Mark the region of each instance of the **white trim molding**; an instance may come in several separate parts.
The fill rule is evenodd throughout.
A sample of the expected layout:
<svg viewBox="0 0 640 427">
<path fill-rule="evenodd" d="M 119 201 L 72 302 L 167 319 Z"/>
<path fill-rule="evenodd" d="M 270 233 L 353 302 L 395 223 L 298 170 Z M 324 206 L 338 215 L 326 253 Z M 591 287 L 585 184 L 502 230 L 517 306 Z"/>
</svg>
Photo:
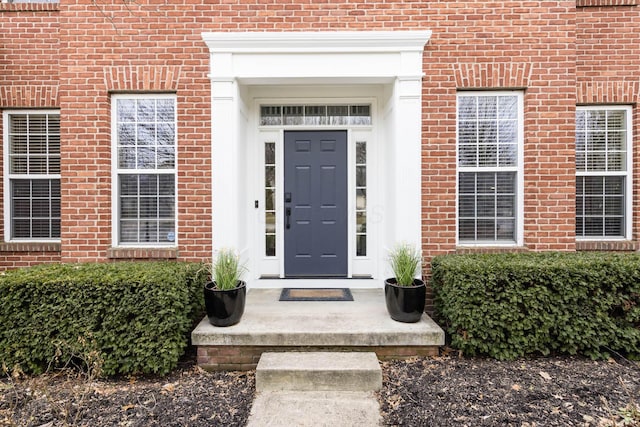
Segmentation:
<svg viewBox="0 0 640 427">
<path fill-rule="evenodd" d="M 424 48 L 431 35 L 431 31 L 353 31 L 349 32 L 283 32 L 279 33 L 257 32 L 227 33 L 203 33 L 202 36 L 211 53 L 211 81 L 241 81 L 247 84 L 296 84 L 311 80 L 316 84 L 324 82 L 335 84 L 339 80 L 343 83 L 389 83 L 396 78 L 418 80 L 422 77 L 422 56 Z"/>
<path fill-rule="evenodd" d="M 255 229 L 254 200 L 259 199 L 254 190 L 260 187 L 246 174 L 247 158 L 255 158 L 257 131 L 257 93 L 254 88 L 283 89 L 274 98 L 296 98 L 301 105 L 314 98 L 337 91 L 336 99 L 341 102 L 350 97 L 362 98 L 362 90 L 375 85 L 377 93 L 364 95 L 375 99 L 381 113 L 373 129 L 379 140 L 379 157 L 386 160 L 368 173 L 379 174 L 380 189 L 377 257 L 372 263 L 371 278 L 378 279 L 386 274 L 388 250 L 401 241 L 421 247 L 421 132 L 423 57 L 424 49 L 432 31 L 344 31 L 340 32 L 255 32 L 203 33 L 202 37 L 210 51 L 210 73 L 212 101 L 212 195 L 213 251 L 232 246 L 244 256 L 249 270 L 246 276 L 249 286 L 260 286 L 258 263 L 250 259 L 256 252 L 255 241 L 247 230 Z M 371 286 L 381 286 L 381 281 L 371 280 Z"/>
<path fill-rule="evenodd" d="M 324 32 L 207 32 L 201 34 L 211 51 L 234 53 L 272 53 L 279 52 L 294 53 L 317 52 L 388 52 L 409 51 L 422 52 L 431 35 L 432 31 L 346 31 Z"/>
</svg>

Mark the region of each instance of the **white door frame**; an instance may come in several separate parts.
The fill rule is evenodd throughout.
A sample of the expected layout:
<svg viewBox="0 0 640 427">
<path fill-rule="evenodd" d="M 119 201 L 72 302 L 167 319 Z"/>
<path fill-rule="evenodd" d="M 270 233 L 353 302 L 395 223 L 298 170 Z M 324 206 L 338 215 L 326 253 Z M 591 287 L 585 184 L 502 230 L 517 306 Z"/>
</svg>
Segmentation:
<svg viewBox="0 0 640 427">
<path fill-rule="evenodd" d="M 381 221 L 373 280 L 363 281 L 349 280 L 347 286 L 379 287 L 388 271 L 386 261 L 388 249 L 400 241 L 421 247 L 421 157 L 422 67 L 424 47 L 431 35 L 431 31 L 361 31 L 355 32 L 216 33 L 203 33 L 203 38 L 209 48 L 211 57 L 212 123 L 212 198 L 213 246 L 214 252 L 224 247 L 237 249 L 250 265 L 247 278 L 249 286 L 283 286 L 283 280 L 260 280 L 253 267 L 254 241 L 246 225 L 252 223 L 253 196 L 251 179 L 246 176 L 250 147 L 252 123 L 251 88 L 257 86 L 277 88 L 282 85 L 341 86 L 381 85 L 383 94 L 378 107 L 382 129 L 378 136 L 380 157 L 384 159 L 384 168 L 392 172 L 381 182 L 380 213 Z M 294 280 L 286 279 L 287 286 L 295 286 Z M 336 286 L 344 285 L 332 282 Z"/>
<path fill-rule="evenodd" d="M 284 203 L 283 197 L 284 179 L 284 152 L 283 147 L 284 133 L 289 130 L 347 130 L 348 200 L 348 278 L 370 279 L 378 275 L 376 264 L 377 256 L 379 228 L 381 224 L 377 207 L 381 205 L 379 188 L 378 157 L 377 135 L 380 130 L 378 107 L 378 97 L 382 95 L 381 87 L 368 86 L 312 87 L 306 88 L 281 86 L 251 88 L 249 92 L 252 100 L 253 111 L 249 114 L 252 118 L 250 128 L 256 129 L 255 136 L 250 144 L 251 182 L 251 192 L 254 196 L 254 207 L 259 206 L 247 225 L 253 235 L 252 254 L 249 261 L 254 279 L 261 279 L 257 284 L 266 284 L 265 279 L 284 278 L 284 216 L 282 210 Z M 370 105 L 372 125 L 304 126 L 259 126 L 259 114 L 261 105 Z M 355 142 L 367 142 L 367 255 L 360 257 L 356 256 L 355 226 L 356 221 L 355 192 Z M 264 146 L 266 142 L 276 143 L 276 257 L 265 256 L 265 206 L 264 191 L 265 173 Z M 302 98 L 286 97 L 278 98 L 260 96 L 273 94 L 274 88 L 281 96 L 287 94 L 296 95 L 307 94 Z M 366 94 L 370 96 L 343 97 L 350 92 L 355 95 Z M 326 93 L 333 93 L 335 97 L 327 98 Z M 372 282 L 369 280 L 362 283 L 371 286 Z M 321 93 L 326 97 L 317 97 Z"/>
</svg>

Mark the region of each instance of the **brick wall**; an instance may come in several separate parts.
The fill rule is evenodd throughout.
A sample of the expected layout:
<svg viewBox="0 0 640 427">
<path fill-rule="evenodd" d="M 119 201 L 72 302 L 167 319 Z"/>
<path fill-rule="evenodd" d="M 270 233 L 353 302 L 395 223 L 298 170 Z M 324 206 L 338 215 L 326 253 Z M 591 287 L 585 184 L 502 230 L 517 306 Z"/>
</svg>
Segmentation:
<svg viewBox="0 0 640 427">
<path fill-rule="evenodd" d="M 0 112 L 5 109 L 28 108 L 57 108 L 59 104 L 58 94 L 59 82 L 59 52 L 60 48 L 58 4 L 14 4 L 0 3 L 0 33 L 2 37 L 0 48 Z M 60 245 L 42 244 L 14 244 L 0 243 L 0 269 L 21 267 L 39 263 L 56 262 L 60 261 Z M 4 236 L 4 202 L 0 204 L 0 242 Z M 4 190 L 2 181 L 0 181 L 0 201 L 3 197 Z M 0 119 L 0 135 L 3 135 L 3 121 Z M 3 173 L 4 164 L 0 161 L 0 173 Z"/>
<path fill-rule="evenodd" d="M 0 64 L 0 108 L 20 106 L 49 107 L 58 105 L 54 95 L 59 81 L 59 14 L 57 4 L 14 4 L 0 3 L 0 30 L 3 36 L 2 51 L 2 60 Z M 31 91 L 47 90 L 52 92 L 43 98 L 29 96 Z"/>
<path fill-rule="evenodd" d="M 89 1 L 62 6 L 62 38 L 64 42 L 62 68 L 61 106 L 71 119 L 62 126 L 65 145 L 63 162 L 64 214 L 63 255 L 68 260 L 103 258 L 110 241 L 109 91 L 122 89 L 118 82 L 103 78 L 107 67 L 147 67 L 153 75 L 162 66 L 180 67 L 174 87 L 178 96 L 179 116 L 190 119 L 179 128 L 180 257 L 189 258 L 207 257 L 210 248 L 209 193 L 209 96 L 206 75 L 208 56 L 200 37 L 200 31 L 359 30 L 432 29 L 434 33 L 425 53 L 424 128 L 424 250 L 430 255 L 455 249 L 455 95 L 457 89 L 495 88 L 525 88 L 526 237 L 525 245 L 535 250 L 573 250 L 573 119 L 575 104 L 575 2 L 504 2 L 483 7 L 477 2 L 323 2 L 235 2 L 212 5 L 189 2 L 167 4 L 144 2 L 128 5 L 105 5 L 99 10 Z M 90 209 L 85 206 L 88 196 L 94 199 Z M 145 90 L 160 89 L 150 85 Z"/>
<path fill-rule="evenodd" d="M 525 202 L 524 246 L 533 250 L 574 250 L 574 160 L 575 60 L 575 3 L 570 1 L 555 2 L 506 2 L 482 4 L 478 2 L 439 2 L 437 8 L 429 8 L 427 23 L 436 25 L 425 55 L 423 158 L 423 208 L 425 218 L 423 228 L 424 249 L 429 256 L 454 250 L 456 243 L 456 156 L 456 90 L 495 89 L 516 89 L 524 91 L 524 152 Z"/>
<path fill-rule="evenodd" d="M 582 105 L 617 104 L 636 105 L 640 99 L 640 34 L 640 8 L 636 6 L 639 1 L 600 1 L 592 0 L 584 2 L 587 7 L 577 8 L 577 103 Z M 640 212 L 640 162 L 640 151 L 638 142 L 640 115 L 638 108 L 633 108 L 633 139 L 633 213 Z M 639 238 L 640 216 L 633 215 L 633 242 L 582 244 L 580 249 L 591 250 L 609 248 L 616 250 L 637 250 L 637 242 Z M 627 6 L 610 6 L 623 3 Z"/>
<path fill-rule="evenodd" d="M 63 1 L 61 8 L 61 31 L 62 47 L 60 102 L 67 118 L 62 124 L 63 155 L 62 160 L 62 257 L 64 261 L 85 261 L 112 257 L 116 259 L 122 258 L 122 251 L 111 252 L 111 163 L 110 94 L 120 92 L 152 92 L 175 93 L 177 97 L 178 135 L 178 250 L 171 255 L 186 260 L 207 259 L 211 253 L 211 221 L 210 106 L 209 83 L 206 77 L 208 66 L 208 54 L 199 34 L 201 24 L 194 23 L 203 12 L 198 13 L 196 4 L 153 2 L 99 4 L 85 0 L 68 5 Z M 157 256 L 157 251 L 132 251 L 136 258 L 151 258 Z"/>
<path fill-rule="evenodd" d="M 63 151 L 62 168 L 63 225 L 62 245 L 63 261 L 103 259 L 108 256 L 111 239 L 111 190 L 109 93 L 121 90 L 171 90 L 177 94 L 178 116 L 186 119 L 180 121 L 178 132 L 179 158 L 178 252 L 181 259 L 201 259 L 209 257 L 211 252 L 210 137 L 210 102 L 209 83 L 206 77 L 209 65 L 209 55 L 199 33 L 203 31 L 273 31 L 310 30 L 424 28 L 427 18 L 420 13 L 420 4 L 396 2 L 267 2 L 259 1 L 211 3 L 188 1 L 166 3 L 151 1 L 124 5 L 120 3 L 99 5 L 87 0 L 68 4 L 63 0 L 61 7 L 62 47 L 60 104 L 67 117 L 62 126 Z M 131 74 L 122 67 L 145 67 L 155 77 L 162 73 L 157 67 L 179 67 L 175 80 L 175 85 L 169 88 L 157 87 L 154 82 L 140 85 L 140 80 L 126 80 L 132 85 L 123 87 L 121 78 Z"/>
<path fill-rule="evenodd" d="M 358 346 L 342 347 L 333 346 L 325 347 L 303 347 L 271 346 L 197 346 L 197 362 L 200 367 L 206 370 L 252 370 L 256 367 L 263 352 L 286 352 L 299 351 L 334 352 L 375 352 L 380 361 L 408 359 L 414 357 L 427 357 L 439 355 L 439 346 L 370 346 L 362 347 Z"/>
<path fill-rule="evenodd" d="M 0 22 L 16 49 L 6 54 L 0 69 L 0 94 L 3 99 L 24 98 L 62 108 L 62 163 L 63 231 L 61 247 L 63 261 L 122 259 L 129 253 L 111 250 L 111 163 L 110 94 L 124 92 L 169 92 L 177 94 L 179 124 L 178 135 L 178 249 L 162 256 L 191 260 L 209 258 L 211 251 L 211 171 L 210 86 L 206 76 L 210 58 L 200 35 L 201 31 L 259 31 L 432 29 L 433 35 L 424 54 L 423 119 L 423 250 L 429 256 L 456 251 L 456 94 L 457 90 L 512 89 L 524 91 L 525 236 L 523 250 L 575 250 L 574 229 L 574 122 L 576 102 L 635 102 L 638 90 L 638 8 L 633 6 L 600 6 L 601 2 L 584 0 L 577 9 L 575 1 L 435 2 L 403 1 L 271 1 L 254 0 L 214 3 L 192 0 L 165 2 L 158 0 L 105 4 L 85 0 L 61 2 L 60 8 L 38 5 L 39 11 L 19 11 L 20 5 L 2 5 Z M 43 92 L 26 96 L 18 94 L 18 86 L 34 87 Z M 137 250 L 130 255 L 143 259 L 158 254 Z M 34 31 L 47 37 L 33 37 Z"/>
</svg>

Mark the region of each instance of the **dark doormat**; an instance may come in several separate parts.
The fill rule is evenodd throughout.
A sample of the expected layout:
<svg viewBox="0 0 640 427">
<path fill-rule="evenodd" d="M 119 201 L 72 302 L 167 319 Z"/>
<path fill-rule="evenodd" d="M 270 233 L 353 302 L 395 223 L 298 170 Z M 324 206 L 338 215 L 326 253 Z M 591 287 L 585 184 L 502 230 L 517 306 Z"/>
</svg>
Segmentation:
<svg viewBox="0 0 640 427">
<path fill-rule="evenodd" d="M 312 289 L 306 288 L 284 288 L 281 293 L 279 301 L 353 301 L 353 297 L 349 288 L 316 288 Z"/>
</svg>

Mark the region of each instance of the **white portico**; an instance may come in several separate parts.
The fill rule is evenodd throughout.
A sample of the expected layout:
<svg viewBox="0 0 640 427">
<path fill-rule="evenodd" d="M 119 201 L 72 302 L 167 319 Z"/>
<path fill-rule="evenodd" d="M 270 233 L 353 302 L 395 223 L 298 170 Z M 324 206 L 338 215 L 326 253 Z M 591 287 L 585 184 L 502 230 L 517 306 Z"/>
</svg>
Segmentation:
<svg viewBox="0 0 640 427">
<path fill-rule="evenodd" d="M 212 110 L 213 251 L 225 247 L 234 248 L 241 253 L 248 269 L 245 279 L 250 287 L 282 287 L 286 278 L 286 286 L 327 287 L 327 279 L 316 273 L 292 275 L 289 258 L 305 255 L 305 242 L 337 246 L 319 252 L 318 257 L 342 258 L 344 268 L 331 278 L 331 286 L 380 287 L 387 268 L 387 251 L 398 242 L 408 242 L 419 247 L 421 239 L 421 130 L 423 49 L 430 36 L 430 31 L 356 32 L 214 33 L 202 34 L 211 54 Z M 288 204 L 292 194 L 304 186 L 305 161 L 286 172 L 294 156 L 290 155 L 287 140 L 296 140 L 295 145 L 302 151 L 316 144 L 320 153 L 334 146 L 345 146 L 333 158 L 316 162 L 320 176 L 327 184 L 309 192 L 318 195 L 318 206 L 341 207 L 335 220 L 318 219 L 318 227 L 308 232 L 311 220 L 295 217 L 296 213 L 314 205 Z M 340 225 L 328 240 L 322 227 L 334 221 Z M 321 200 L 327 188 L 336 188 L 339 197 L 333 202 L 333 193 Z M 332 173 L 342 167 L 341 175 Z M 291 247 L 300 246 L 296 253 Z"/>
</svg>

